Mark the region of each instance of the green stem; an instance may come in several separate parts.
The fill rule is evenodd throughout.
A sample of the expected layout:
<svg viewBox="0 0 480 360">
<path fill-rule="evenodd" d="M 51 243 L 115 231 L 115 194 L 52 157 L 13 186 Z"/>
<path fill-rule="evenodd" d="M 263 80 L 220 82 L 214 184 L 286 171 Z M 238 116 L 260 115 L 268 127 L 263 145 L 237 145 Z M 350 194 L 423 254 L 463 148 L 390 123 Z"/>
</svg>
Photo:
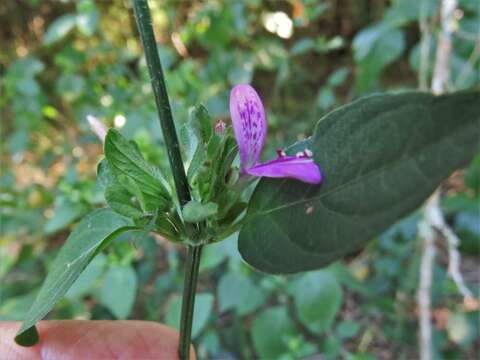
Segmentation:
<svg viewBox="0 0 480 360">
<path fill-rule="evenodd" d="M 202 249 L 202 245 L 197 246 L 187 246 L 187 259 L 185 272 L 182 305 L 180 325 L 179 356 L 181 360 L 189 360 L 190 354 L 191 335 L 196 289 L 198 275 Z"/>
<path fill-rule="evenodd" d="M 150 13 L 147 0 L 134 0 L 134 9 L 137 25 L 140 35 L 145 53 L 147 64 L 155 99 L 163 135 L 166 144 L 170 166 L 171 167 L 179 201 L 181 205 L 186 204 L 191 198 L 188 183 L 181 156 L 179 143 L 171 111 L 168 95 L 166 88 L 161 64 L 154 35 Z"/>
<path fill-rule="evenodd" d="M 181 156 L 179 143 L 172 115 L 160 60 L 154 35 L 150 13 L 147 0 L 133 0 L 136 21 L 145 53 L 148 69 L 150 76 L 163 135 L 166 145 L 170 164 L 180 205 L 186 204 L 191 198 L 188 182 Z M 179 354 L 181 360 L 189 359 L 191 336 L 195 296 L 202 246 L 187 246 L 187 260 L 185 274 L 184 287 L 180 325 Z"/>
</svg>

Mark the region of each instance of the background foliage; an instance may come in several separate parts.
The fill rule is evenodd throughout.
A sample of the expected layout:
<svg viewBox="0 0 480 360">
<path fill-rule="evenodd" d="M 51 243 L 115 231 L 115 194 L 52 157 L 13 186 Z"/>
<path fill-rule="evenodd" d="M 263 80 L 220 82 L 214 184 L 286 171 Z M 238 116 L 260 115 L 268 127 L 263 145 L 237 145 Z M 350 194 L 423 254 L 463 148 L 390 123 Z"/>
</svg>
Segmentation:
<svg viewBox="0 0 480 360">
<path fill-rule="evenodd" d="M 65 1 L 7 0 L 0 3 L 1 155 L 0 320 L 21 319 L 29 307 L 53 259 L 73 225 L 93 207 L 102 207 L 105 201 L 94 174 L 103 149 L 84 121 L 87 114 L 93 114 L 138 142 L 147 159 L 164 167 L 167 163 L 146 68 L 128 1 Z M 438 2 L 434 0 L 290 1 L 212 1 L 198 2 L 174 1 L 150 2 L 175 119 L 180 124 L 187 122 L 190 107 L 203 102 L 214 118 L 228 120 L 228 93 L 232 84 L 251 81 L 265 101 L 269 119 L 269 152 L 310 135 L 317 119 L 333 107 L 374 91 L 417 88 L 420 51 L 418 21 L 421 13 L 428 18 L 435 36 L 438 26 Z M 193 331 L 199 358 L 300 358 L 323 352 L 326 358 L 371 359 L 416 357 L 417 293 L 420 244 L 417 240 L 417 214 L 413 214 L 387 231 L 362 252 L 324 270 L 286 277 L 261 275 L 243 264 L 236 249 L 236 237 L 204 249 Z M 116 319 L 130 318 L 162 321 L 174 327 L 178 324 L 184 251 L 157 237 L 132 238 L 126 235 L 94 260 L 50 316 L 55 318 Z M 435 351 L 439 358 L 474 358 L 479 347 L 479 309 L 463 302 L 446 270 L 446 252 L 439 248 L 433 292 Z M 449 222 L 462 239 L 463 272 L 469 285 L 478 297 L 480 162 L 480 155 L 468 169 L 455 173 L 444 185 L 443 207 Z M 480 86 L 479 4 L 474 0 L 462 0 L 456 16 L 457 26 L 453 53 L 451 90 Z M 432 72 L 436 44 L 432 40 L 428 72 Z"/>
</svg>

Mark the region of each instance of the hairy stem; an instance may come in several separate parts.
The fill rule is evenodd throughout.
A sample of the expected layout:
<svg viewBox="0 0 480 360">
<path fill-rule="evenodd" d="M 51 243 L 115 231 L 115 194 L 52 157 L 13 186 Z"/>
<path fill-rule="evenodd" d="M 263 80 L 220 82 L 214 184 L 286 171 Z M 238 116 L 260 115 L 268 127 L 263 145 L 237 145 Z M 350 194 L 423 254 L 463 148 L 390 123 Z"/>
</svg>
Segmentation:
<svg viewBox="0 0 480 360">
<path fill-rule="evenodd" d="M 134 9 L 137 25 L 145 53 L 148 68 L 162 130 L 167 149 L 168 156 L 180 204 L 183 205 L 191 200 L 189 187 L 181 156 L 179 143 L 172 115 L 161 64 L 154 35 L 150 13 L 147 0 L 134 0 Z"/>
<path fill-rule="evenodd" d="M 169 161 L 174 180 L 179 203 L 183 206 L 191 199 L 190 191 L 181 156 L 179 143 L 172 115 L 167 91 L 153 30 L 151 18 L 147 0 L 133 0 L 136 21 L 145 53 L 146 59 L 163 135 L 166 144 Z M 185 272 L 184 288 L 180 326 L 179 355 L 181 359 L 189 359 L 192 326 L 196 286 L 202 246 L 187 246 L 187 260 Z"/>
<path fill-rule="evenodd" d="M 190 347 L 191 339 L 192 323 L 194 312 L 194 306 L 197 281 L 202 250 L 203 246 L 199 245 L 200 246 L 189 246 L 187 249 L 187 257 L 185 273 L 183 294 L 180 327 L 179 356 L 181 360 L 188 360 L 190 355 Z"/>
</svg>

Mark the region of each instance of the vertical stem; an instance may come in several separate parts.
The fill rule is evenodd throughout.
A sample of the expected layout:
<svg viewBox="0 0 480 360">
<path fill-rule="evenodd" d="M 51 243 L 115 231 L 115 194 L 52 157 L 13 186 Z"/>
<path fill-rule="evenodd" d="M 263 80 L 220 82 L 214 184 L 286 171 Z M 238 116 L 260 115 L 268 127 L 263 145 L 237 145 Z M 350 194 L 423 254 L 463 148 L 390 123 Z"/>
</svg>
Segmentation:
<svg viewBox="0 0 480 360">
<path fill-rule="evenodd" d="M 438 233 L 442 233 L 442 229 L 445 229 L 445 223 L 443 215 L 440 208 L 440 193 L 438 188 L 425 204 L 423 220 L 419 224 L 419 234 L 423 241 L 420 269 L 420 275 L 419 288 L 417 294 L 417 300 L 419 307 L 419 354 L 421 360 L 429 360 L 433 359 L 431 311 L 431 290 L 436 251 L 435 246 L 435 241 L 438 237 Z M 443 94 L 447 89 L 450 78 L 450 61 L 452 46 L 452 37 L 455 26 L 455 22 L 454 13 L 458 5 L 457 0 L 441 0 L 441 27 L 439 35 L 433 76 L 431 88 L 434 94 Z M 455 241 L 453 245 L 448 242 L 449 248 L 449 254 L 456 250 Z M 428 30 L 426 26 L 420 30 Z M 426 35 L 422 33 L 422 38 Z"/>
<path fill-rule="evenodd" d="M 436 58 L 432 83 L 432 90 L 434 94 L 443 94 L 447 89 L 450 78 L 450 67 L 452 44 L 452 38 L 455 28 L 455 18 L 454 14 L 458 4 L 456 0 L 442 0 L 441 5 L 441 27 L 438 39 Z"/>
<path fill-rule="evenodd" d="M 188 360 L 190 357 L 190 349 L 192 325 L 197 281 L 201 256 L 202 245 L 197 246 L 188 246 L 187 251 L 186 273 L 185 273 L 183 294 L 180 327 L 179 356 L 181 360 Z"/>
<path fill-rule="evenodd" d="M 169 161 L 173 176 L 179 201 L 182 206 L 191 199 L 188 183 L 181 156 L 179 143 L 172 115 L 160 60 L 154 35 L 150 13 L 147 0 L 133 0 L 136 22 L 144 49 L 149 72 L 161 126 L 167 149 Z M 196 287 L 201 254 L 202 246 L 187 246 L 187 261 L 185 271 L 184 287 L 180 325 L 179 353 L 180 359 L 185 360 L 189 359 L 191 335 Z"/>
<path fill-rule="evenodd" d="M 435 222 L 438 215 L 438 210 L 439 194 L 437 190 L 427 202 L 424 211 L 424 218 L 419 224 L 419 234 L 422 240 L 419 287 L 417 293 L 417 301 L 419 309 L 419 354 L 421 360 L 432 360 L 432 331 L 431 318 L 432 314 L 431 309 L 431 292 L 433 273 L 433 269 L 435 261 L 436 251 L 435 247 L 436 231 L 430 223 Z"/>
<path fill-rule="evenodd" d="M 160 60 L 154 35 L 150 13 L 147 0 L 134 0 L 134 9 L 137 25 L 145 52 L 146 60 L 156 103 L 162 131 L 166 145 L 169 161 L 173 176 L 180 204 L 183 205 L 191 200 L 189 187 L 181 156 L 179 143 L 172 115 Z"/>
<path fill-rule="evenodd" d="M 421 34 L 420 51 L 420 60 L 418 74 L 419 86 L 420 90 L 424 91 L 428 90 L 428 69 L 430 56 L 431 36 L 431 28 L 429 22 L 427 18 L 427 12 L 429 4 L 429 0 L 421 0 L 420 7 L 419 25 Z"/>
</svg>

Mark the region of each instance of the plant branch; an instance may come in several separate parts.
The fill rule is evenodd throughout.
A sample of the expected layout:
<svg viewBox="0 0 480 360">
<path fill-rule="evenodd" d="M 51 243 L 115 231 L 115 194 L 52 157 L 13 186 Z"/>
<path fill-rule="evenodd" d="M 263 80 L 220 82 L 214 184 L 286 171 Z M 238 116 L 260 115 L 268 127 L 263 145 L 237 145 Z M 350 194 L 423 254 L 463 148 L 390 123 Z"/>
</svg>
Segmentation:
<svg viewBox="0 0 480 360">
<path fill-rule="evenodd" d="M 431 303 L 431 296 L 432 276 L 435 259 L 435 242 L 441 234 L 447 240 L 449 255 L 449 272 L 457 286 L 464 296 L 470 296 L 468 289 L 465 285 L 459 269 L 460 257 L 457 248 L 459 241 L 455 234 L 451 231 L 446 223 L 440 207 L 440 192 L 438 188 L 425 204 L 423 220 L 419 223 L 419 234 L 423 242 L 420 270 L 420 281 L 417 296 L 417 300 L 419 307 L 419 351 L 421 360 L 429 360 L 433 359 L 432 346 Z M 450 80 L 450 62 L 452 46 L 452 36 L 455 29 L 455 19 L 454 14 L 458 4 L 456 0 L 441 0 L 441 27 L 439 35 L 434 70 L 431 87 L 434 94 L 441 94 L 446 91 Z M 429 29 L 426 25 L 426 20 L 423 15 L 420 24 L 422 34 L 422 48 L 428 46 L 423 44 L 429 35 Z M 425 77 L 420 75 L 420 86 L 425 87 Z M 422 57 L 428 57 L 427 50 L 423 48 Z M 420 70 L 425 71 L 425 63 Z"/>
<path fill-rule="evenodd" d="M 188 183 L 181 156 L 179 143 L 172 115 L 167 91 L 165 83 L 161 64 L 154 35 L 150 13 L 147 0 L 134 0 L 134 9 L 137 25 L 140 35 L 145 53 L 146 60 L 153 90 L 163 135 L 167 149 L 169 161 L 172 172 L 179 201 L 182 206 L 188 202 L 191 198 Z"/>
<path fill-rule="evenodd" d="M 179 143 L 172 115 L 167 91 L 153 30 L 151 18 L 147 0 L 133 0 L 136 21 L 145 53 L 146 60 L 150 76 L 163 135 L 166 144 L 169 161 L 173 176 L 180 206 L 185 205 L 191 198 L 189 186 L 181 156 Z M 181 360 L 189 359 L 191 335 L 196 287 L 201 254 L 202 246 L 187 246 L 187 259 L 185 271 L 184 287 L 180 325 L 179 354 Z"/>
<path fill-rule="evenodd" d="M 435 248 L 435 241 L 436 237 L 435 228 L 431 225 L 436 223 L 439 216 L 439 194 L 438 189 L 429 199 L 424 209 L 424 215 L 422 220 L 419 224 L 419 234 L 422 241 L 422 252 L 420 266 L 420 280 L 417 295 L 417 301 L 419 308 L 419 351 L 421 360 L 432 360 L 432 354 L 431 299 L 431 290 L 434 264 L 436 251 Z"/>
<path fill-rule="evenodd" d="M 197 246 L 189 246 L 187 249 L 187 254 L 186 271 L 184 279 L 184 284 L 181 315 L 180 326 L 179 354 L 180 360 L 188 360 L 190 357 L 190 349 L 192 325 L 194 310 L 195 294 L 201 256 L 203 245 Z"/>
<path fill-rule="evenodd" d="M 428 70 L 430 54 L 431 40 L 432 35 L 431 32 L 431 26 L 427 18 L 427 10 L 429 2 L 426 0 L 421 0 L 420 7 L 419 26 L 421 34 L 420 51 L 420 60 L 418 74 L 419 88 L 424 91 L 428 89 Z"/>
<path fill-rule="evenodd" d="M 458 4 L 456 0 L 442 0 L 441 5 L 441 27 L 439 35 L 436 56 L 436 60 L 432 82 L 432 91 L 436 94 L 444 93 L 447 89 L 450 78 L 450 61 L 452 46 L 452 36 L 456 27 L 454 14 Z"/>
</svg>

